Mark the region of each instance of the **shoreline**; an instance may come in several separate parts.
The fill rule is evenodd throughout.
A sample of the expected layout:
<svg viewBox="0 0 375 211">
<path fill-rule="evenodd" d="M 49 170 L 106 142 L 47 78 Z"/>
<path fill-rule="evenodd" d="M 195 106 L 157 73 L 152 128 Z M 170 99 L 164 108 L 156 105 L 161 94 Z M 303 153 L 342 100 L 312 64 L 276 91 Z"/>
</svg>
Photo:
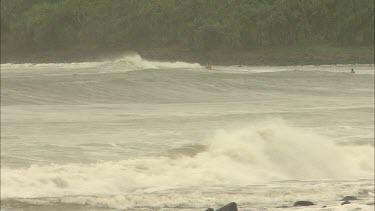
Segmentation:
<svg viewBox="0 0 375 211">
<path fill-rule="evenodd" d="M 287 66 L 310 65 L 324 65 L 347 64 L 374 64 L 374 47 L 322 47 L 300 48 L 295 47 L 293 48 L 266 48 L 243 51 L 224 50 L 206 51 L 199 51 L 171 48 L 157 48 L 132 50 L 126 49 L 78 49 L 45 51 L 23 52 L 8 52 L 2 49 L 1 54 L 1 64 L 8 63 L 61 63 L 84 62 L 102 61 L 117 58 L 127 54 L 136 53 L 146 60 L 151 60 L 175 62 L 178 61 L 182 62 L 197 63 L 204 65 L 208 63 L 214 65 L 237 65 L 260 66 Z"/>
</svg>

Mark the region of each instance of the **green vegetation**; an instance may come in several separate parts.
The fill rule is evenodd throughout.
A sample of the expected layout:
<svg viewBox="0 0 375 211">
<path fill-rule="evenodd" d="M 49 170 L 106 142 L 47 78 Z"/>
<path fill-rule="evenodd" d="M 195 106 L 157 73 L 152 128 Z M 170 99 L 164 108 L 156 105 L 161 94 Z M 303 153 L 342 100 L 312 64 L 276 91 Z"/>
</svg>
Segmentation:
<svg viewBox="0 0 375 211">
<path fill-rule="evenodd" d="M 322 45 L 339 46 L 372 46 L 374 42 L 374 0 L 1 0 L 1 47 L 13 51 L 31 50 L 35 51 L 46 50 L 63 50 L 75 47 L 86 48 L 129 48 L 133 49 L 142 48 L 168 47 L 199 50 L 218 50 L 222 49 L 237 50 L 244 50 L 257 48 Z"/>
</svg>

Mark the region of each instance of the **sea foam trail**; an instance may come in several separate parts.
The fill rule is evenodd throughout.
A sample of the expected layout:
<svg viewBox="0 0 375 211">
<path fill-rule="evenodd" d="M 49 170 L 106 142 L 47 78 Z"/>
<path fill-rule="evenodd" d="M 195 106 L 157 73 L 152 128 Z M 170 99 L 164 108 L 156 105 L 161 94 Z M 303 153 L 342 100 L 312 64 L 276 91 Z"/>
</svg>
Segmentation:
<svg viewBox="0 0 375 211">
<path fill-rule="evenodd" d="M 217 187 L 210 188 L 204 187 L 195 187 L 191 189 L 176 189 L 169 191 L 158 191 L 140 192 L 136 191 L 129 194 L 106 195 L 78 196 L 49 197 L 45 198 L 26 198 L 8 199 L 2 200 L 2 203 L 16 205 L 34 204 L 39 206 L 43 205 L 49 208 L 44 210 L 54 210 L 53 207 L 63 208 L 64 207 L 69 207 L 65 210 L 73 210 L 70 205 L 85 205 L 90 207 L 86 210 L 97 210 L 91 207 L 103 208 L 108 208 L 136 210 L 138 209 L 151 211 L 163 209 L 170 210 L 184 210 L 189 211 L 204 210 L 208 207 L 220 207 L 229 201 L 236 201 L 240 206 L 241 210 L 267 210 L 267 207 L 272 209 L 278 206 L 287 205 L 286 209 L 278 208 L 276 210 L 290 210 L 296 199 L 307 197 L 316 203 L 316 206 L 301 208 L 304 210 L 315 210 L 325 205 L 327 210 L 353 210 L 360 207 L 364 210 L 373 210 L 373 206 L 367 204 L 373 203 L 373 183 L 369 183 L 369 179 L 359 181 L 312 181 L 308 182 L 296 181 L 277 183 L 273 183 L 265 185 L 255 185 L 243 187 L 235 187 L 225 186 L 220 189 Z M 343 195 L 349 193 L 361 197 L 360 202 L 352 201 L 351 209 L 347 209 L 347 206 L 341 206 L 342 201 L 338 201 Z"/>
<path fill-rule="evenodd" d="M 204 66 L 197 63 L 190 63 L 178 61 L 171 62 L 163 61 L 148 60 L 135 53 L 128 53 L 116 58 L 98 61 L 65 63 L 33 63 L 13 64 L 11 63 L 1 64 L 1 72 L 13 71 L 42 70 L 48 71 L 59 70 L 72 71 L 85 69 L 100 68 L 101 72 L 122 72 L 146 69 L 204 69 Z M 214 71 L 225 72 L 237 72 L 260 73 L 271 72 L 294 71 L 319 71 L 339 73 L 349 73 L 352 68 L 356 71 L 356 74 L 367 74 L 374 75 L 374 64 L 336 65 L 322 65 L 318 66 L 314 65 L 296 66 L 248 66 L 242 65 L 224 66 L 212 64 Z"/>
<path fill-rule="evenodd" d="M 99 68 L 103 71 L 118 72 L 139 70 L 146 69 L 190 69 L 203 68 L 200 64 L 196 63 L 192 63 L 180 62 L 179 61 L 173 62 L 151 61 L 143 58 L 138 54 L 126 54 L 120 57 L 113 59 L 101 61 L 86 62 L 72 63 L 32 63 L 14 64 L 10 63 L 2 64 L 1 65 L 2 72 L 6 72 L 9 70 L 13 71 L 20 70 L 18 71 L 35 70 L 46 70 L 44 71 L 63 70 L 69 71 L 76 70 Z"/>
<path fill-rule="evenodd" d="M 202 68 L 201 64 L 195 63 L 190 63 L 175 61 L 177 62 L 171 62 L 151 61 L 147 60 L 143 58 L 139 55 L 136 54 L 132 55 L 124 56 L 115 60 L 114 59 L 114 63 L 123 63 L 130 66 L 141 69 L 174 69 L 183 68 L 187 69 Z"/>
<path fill-rule="evenodd" d="M 207 147 L 200 152 L 181 156 L 148 156 L 114 162 L 105 162 L 86 165 L 73 163 L 64 165 L 34 166 L 24 169 L 15 169 L 3 168 L 1 176 L 2 198 L 24 197 L 28 198 L 47 197 L 57 197 L 71 195 L 103 195 L 125 194 L 136 191 L 158 190 L 184 187 L 226 185 L 249 185 L 277 180 L 284 180 L 297 179 L 301 180 L 322 179 L 367 178 L 373 176 L 373 147 L 369 146 L 344 147 L 334 145 L 329 139 L 305 130 L 291 126 L 282 121 L 272 120 L 238 129 L 225 131 L 219 131 L 211 138 L 207 139 Z"/>
</svg>

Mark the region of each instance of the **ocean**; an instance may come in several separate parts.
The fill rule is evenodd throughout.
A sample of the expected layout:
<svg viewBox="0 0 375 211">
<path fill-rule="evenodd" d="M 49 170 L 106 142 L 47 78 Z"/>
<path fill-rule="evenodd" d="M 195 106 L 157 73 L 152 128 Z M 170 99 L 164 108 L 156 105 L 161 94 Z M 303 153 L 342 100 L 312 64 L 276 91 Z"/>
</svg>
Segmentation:
<svg viewBox="0 0 375 211">
<path fill-rule="evenodd" d="M 81 63 L 19 64 L 1 64 L 1 211 L 28 210 L 32 211 L 99 210 L 147 211 L 152 210 L 173 211 L 202 211 L 210 207 L 218 208 L 232 201 L 237 203 L 240 211 L 265 210 L 374 210 L 374 65 L 270 66 L 223 66 L 213 65 L 213 70 L 206 70 L 202 65 L 180 62 L 149 61 L 135 54 L 115 59 Z M 310 200 L 316 205 L 307 207 L 292 207 L 297 200 Z M 341 205 L 341 198 L 350 195 L 359 198 L 347 205 Z M 349 73 L 353 67 L 357 74 Z"/>
</svg>

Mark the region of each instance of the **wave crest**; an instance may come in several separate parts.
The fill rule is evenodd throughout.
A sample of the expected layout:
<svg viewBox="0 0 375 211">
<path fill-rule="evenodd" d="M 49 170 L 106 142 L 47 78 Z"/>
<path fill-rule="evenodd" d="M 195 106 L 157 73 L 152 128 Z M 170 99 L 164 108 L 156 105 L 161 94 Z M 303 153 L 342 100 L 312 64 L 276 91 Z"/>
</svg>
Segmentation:
<svg viewBox="0 0 375 211">
<path fill-rule="evenodd" d="M 77 164 L 54 165 L 48 166 L 32 166 L 26 169 L 1 169 L 2 198 L 13 197 L 47 197 L 69 195 L 122 194 L 137 190 L 156 189 L 168 189 L 178 187 L 207 186 L 214 185 L 249 185 L 272 180 L 346 178 L 363 178 L 373 174 L 373 148 L 369 146 L 346 147 L 334 145 L 329 139 L 299 128 L 293 127 L 281 121 L 273 120 L 238 129 L 226 131 L 218 131 L 212 138 L 208 139 L 206 147 L 185 148 L 189 150 L 194 150 L 193 154 L 184 152 L 179 156 L 154 156 L 142 157 L 114 162 L 107 162 L 87 165 Z"/>
<path fill-rule="evenodd" d="M 27 71 L 28 69 L 44 71 L 63 70 L 67 70 L 67 71 L 87 69 L 90 68 L 89 71 L 92 71 L 92 68 L 99 68 L 100 71 L 118 72 L 139 70 L 146 69 L 191 69 L 202 68 L 201 64 L 195 63 L 190 63 L 175 61 L 177 62 L 152 61 L 142 58 L 138 53 L 134 53 L 130 54 L 126 54 L 117 58 L 108 60 L 91 62 L 67 63 L 33 63 L 13 64 L 11 63 L 1 64 L 2 73 L 3 72 L 20 70 L 18 71 Z"/>
</svg>

